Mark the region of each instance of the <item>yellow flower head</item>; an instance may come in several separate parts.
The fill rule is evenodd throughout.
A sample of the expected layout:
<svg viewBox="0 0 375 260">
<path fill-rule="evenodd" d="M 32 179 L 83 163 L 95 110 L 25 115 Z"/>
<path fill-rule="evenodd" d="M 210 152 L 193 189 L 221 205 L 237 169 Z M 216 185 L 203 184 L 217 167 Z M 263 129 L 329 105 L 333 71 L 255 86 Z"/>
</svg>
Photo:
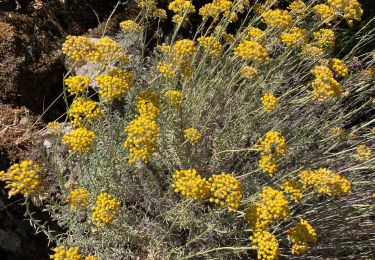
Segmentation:
<svg viewBox="0 0 375 260">
<path fill-rule="evenodd" d="M 94 50 L 88 54 L 87 59 L 91 62 L 105 64 L 117 62 L 126 62 L 128 61 L 128 57 L 127 55 L 119 44 L 115 41 L 107 37 L 105 37 L 101 39 L 94 45 Z"/>
<path fill-rule="evenodd" d="M 199 44 L 209 55 L 214 56 L 220 56 L 222 47 L 219 41 L 213 36 L 208 36 L 206 37 L 199 37 L 197 41 L 198 41 Z"/>
<path fill-rule="evenodd" d="M 72 209 L 76 209 L 81 207 L 85 207 L 88 203 L 90 198 L 90 196 L 88 192 L 85 188 L 79 188 L 71 191 L 69 197 L 68 195 L 67 200 L 71 206 Z"/>
<path fill-rule="evenodd" d="M 335 13 L 341 14 L 343 18 L 345 18 L 349 26 L 353 26 L 353 20 L 360 21 L 363 14 L 363 10 L 361 7 L 360 3 L 356 0 L 327 0 L 327 4 L 335 11 Z"/>
<path fill-rule="evenodd" d="M 184 130 L 184 138 L 188 141 L 193 144 L 197 142 L 201 139 L 201 135 L 198 131 L 197 129 L 193 128 L 188 128 Z"/>
<path fill-rule="evenodd" d="M 67 86 L 67 90 L 71 95 L 75 95 L 86 94 L 88 93 L 89 84 L 91 83 L 91 79 L 85 76 L 81 75 L 76 75 L 78 76 L 73 76 L 69 77 L 64 80 L 64 84 Z"/>
<path fill-rule="evenodd" d="M 211 17 L 217 20 L 219 15 L 224 13 L 227 16 L 231 14 L 230 9 L 232 5 L 232 2 L 227 0 L 213 0 L 212 3 L 209 3 L 205 5 L 199 9 L 199 13 L 202 17 L 203 19 L 207 19 Z"/>
<path fill-rule="evenodd" d="M 257 250 L 258 252 L 257 259 L 264 260 L 268 260 L 270 259 L 277 260 L 279 255 L 279 244 L 277 239 L 276 236 L 266 231 L 259 230 L 254 232 L 252 236 L 249 238 L 253 244 L 252 248 Z"/>
<path fill-rule="evenodd" d="M 256 27 L 250 27 L 247 32 L 247 37 L 249 40 L 258 42 L 262 44 L 266 39 L 266 34 L 260 29 Z"/>
<path fill-rule="evenodd" d="M 314 229 L 307 220 L 301 219 L 299 220 L 301 221 L 294 223 L 294 225 L 293 226 L 289 228 L 287 233 L 288 235 L 288 240 L 290 240 L 292 244 L 292 254 L 297 254 L 299 255 L 308 252 L 310 244 L 311 245 L 312 245 L 316 244 L 317 240 L 317 235 Z"/>
<path fill-rule="evenodd" d="M 169 90 L 164 93 L 165 98 L 169 101 L 169 102 L 172 108 L 173 108 L 177 109 L 181 107 L 182 103 L 182 95 L 181 91 L 173 90 Z"/>
<path fill-rule="evenodd" d="M 313 187 L 314 191 L 320 194 L 325 194 L 329 196 L 340 196 L 345 193 L 351 193 L 351 185 L 349 181 L 345 178 L 339 175 L 328 169 L 324 168 L 321 168 L 317 170 L 306 170 L 300 173 L 299 177 L 305 188 L 306 187 Z"/>
<path fill-rule="evenodd" d="M 283 30 L 289 27 L 293 24 L 293 19 L 289 12 L 286 10 L 280 9 L 276 9 L 274 10 L 267 10 L 267 11 L 263 13 L 263 20 L 268 26 L 278 28 L 282 30 Z"/>
<path fill-rule="evenodd" d="M 259 138 L 258 143 L 253 147 L 256 149 L 260 152 L 261 156 L 265 156 L 270 155 L 274 157 L 275 158 L 280 158 L 286 155 L 287 153 L 287 148 L 285 140 L 281 133 L 273 131 L 268 131 L 263 138 Z"/>
<path fill-rule="evenodd" d="M 274 111 L 278 106 L 278 98 L 274 96 L 274 95 L 270 93 L 266 93 L 261 99 L 261 101 L 265 111 L 270 112 Z"/>
<path fill-rule="evenodd" d="M 62 124 L 56 121 L 51 121 L 53 122 L 49 122 L 46 127 L 51 135 L 59 135 L 61 133 L 62 129 Z"/>
<path fill-rule="evenodd" d="M 243 66 L 240 71 L 240 74 L 242 78 L 247 78 L 245 79 L 252 78 L 256 78 L 258 74 L 258 72 L 256 68 L 249 66 L 245 65 L 247 66 Z"/>
<path fill-rule="evenodd" d="M 313 45 L 314 44 L 305 44 L 307 45 L 303 45 L 302 50 L 302 55 L 306 57 L 310 58 L 314 60 L 320 60 L 323 56 L 324 54 L 322 49 L 318 47 Z"/>
<path fill-rule="evenodd" d="M 253 230 L 261 230 L 267 228 L 272 221 L 278 221 L 282 219 L 286 220 L 290 214 L 289 205 L 283 193 L 280 191 L 275 190 L 270 187 L 263 187 L 262 192 L 258 195 L 260 201 L 249 205 L 246 211 L 245 219 Z"/>
<path fill-rule="evenodd" d="M 271 177 L 277 170 L 277 164 L 275 158 L 271 155 L 264 155 L 266 156 L 261 156 L 261 157 L 258 162 L 258 167 L 263 171 L 261 172 L 268 173 Z"/>
<path fill-rule="evenodd" d="M 96 256 L 87 256 L 86 255 L 85 260 L 98 260 L 98 257 Z"/>
<path fill-rule="evenodd" d="M 156 92 L 150 91 L 144 91 L 139 94 L 136 99 L 136 109 L 138 113 L 141 117 L 147 117 L 154 120 L 159 115 L 160 111 L 160 100 L 159 96 Z"/>
<path fill-rule="evenodd" d="M 210 185 L 208 181 L 200 176 L 193 168 L 189 170 L 177 170 L 173 176 L 174 182 L 172 185 L 172 187 L 176 193 L 180 193 L 187 198 L 191 198 L 195 200 L 201 200 L 205 198 L 209 195 L 210 191 Z"/>
<path fill-rule="evenodd" d="M 187 59 L 189 59 L 194 55 L 196 51 L 196 47 L 194 46 L 194 42 L 190 40 L 186 39 L 181 39 L 183 40 L 176 41 L 174 45 L 172 47 L 172 53 L 171 53 L 173 61 L 177 64 L 179 64 L 183 62 Z"/>
<path fill-rule="evenodd" d="M 282 186 L 280 187 L 288 194 L 289 194 L 292 199 L 297 203 L 301 201 L 302 200 L 303 192 L 303 184 L 297 180 L 293 179 L 289 179 L 289 180 L 283 182 Z"/>
<path fill-rule="evenodd" d="M 329 61 L 329 67 L 335 72 L 339 75 L 343 77 L 347 77 L 348 75 L 348 69 L 346 65 L 342 60 L 335 58 L 334 58 Z"/>
<path fill-rule="evenodd" d="M 129 125 L 125 128 L 125 132 L 128 134 L 127 138 L 124 143 L 124 147 L 128 148 L 130 156 L 129 163 L 135 163 L 138 159 L 143 160 L 146 164 L 151 158 L 153 153 L 155 152 L 158 139 L 160 135 L 159 128 L 155 120 L 154 120 L 149 117 L 139 116 L 131 121 Z"/>
<path fill-rule="evenodd" d="M 103 116 L 103 111 L 102 109 L 98 107 L 98 103 L 97 102 L 90 99 L 80 97 L 75 99 L 74 99 L 71 106 L 68 111 L 68 115 L 72 118 L 71 122 L 73 126 L 82 127 L 85 123 L 89 123 L 93 120 L 99 118 Z"/>
<path fill-rule="evenodd" d="M 370 160 L 370 159 L 372 155 L 371 149 L 366 145 L 361 144 L 363 145 L 358 145 L 356 149 L 356 158 L 358 161 L 362 161 L 362 162 Z"/>
<path fill-rule="evenodd" d="M 97 227 L 102 227 L 113 222 L 119 212 L 121 204 L 116 198 L 114 198 L 110 195 L 104 192 L 105 193 L 100 193 L 97 197 L 96 203 L 92 208 L 92 220 Z"/>
<path fill-rule="evenodd" d="M 34 194 L 40 189 L 41 177 L 44 171 L 39 165 L 30 160 L 26 160 L 21 162 L 22 163 L 12 165 L 6 172 L 2 171 L 0 173 L 0 180 L 5 182 L 6 184 L 5 188 L 9 189 L 9 197 L 13 196 L 19 193 L 26 197 Z"/>
<path fill-rule="evenodd" d="M 141 30 L 141 26 L 135 22 L 131 20 L 125 20 L 127 21 L 123 21 L 120 23 L 120 27 L 124 33 L 139 33 Z"/>
<path fill-rule="evenodd" d="M 246 40 L 242 42 L 234 49 L 234 53 L 236 56 L 240 56 L 243 60 L 250 61 L 255 61 L 267 64 L 269 62 L 269 58 L 268 54 L 264 48 L 258 43 L 254 41 L 250 41 Z"/>
<path fill-rule="evenodd" d="M 195 13 L 195 8 L 191 1 L 185 0 L 174 0 L 168 5 L 168 9 L 174 12 L 175 14 L 172 19 L 172 21 L 178 24 L 182 22 L 184 17 L 191 13 Z"/>
<path fill-rule="evenodd" d="M 89 38 L 82 36 L 74 36 L 68 35 L 62 47 L 62 52 L 72 60 L 75 61 L 79 62 L 83 62 L 87 61 L 88 54 L 92 52 L 94 48 L 94 45 Z"/>
<path fill-rule="evenodd" d="M 333 138 L 337 140 L 344 140 L 344 139 L 346 135 L 345 129 L 344 129 L 340 127 L 335 127 L 331 129 L 331 133 Z"/>
<path fill-rule="evenodd" d="M 100 96 L 104 102 L 110 102 L 115 99 L 119 99 L 124 98 L 129 89 L 133 86 L 134 82 L 134 76 L 129 72 L 125 70 L 121 70 L 116 68 L 112 68 L 107 74 L 100 75 L 95 79 L 99 86 L 98 92 Z"/>
<path fill-rule="evenodd" d="M 333 98 L 341 96 L 342 92 L 342 90 L 341 86 L 333 77 L 333 73 L 328 67 L 322 66 L 315 66 L 310 72 L 316 77 L 312 84 L 314 99 L 315 99 L 322 102 L 333 99 Z"/>
<path fill-rule="evenodd" d="M 321 29 L 318 31 L 313 33 L 313 35 L 315 39 L 321 48 L 327 47 L 329 48 L 333 48 L 335 45 L 335 35 L 333 30 L 331 29 Z"/>
<path fill-rule="evenodd" d="M 298 27 L 294 27 L 289 30 L 284 32 L 281 35 L 281 41 L 287 45 L 297 46 L 298 47 L 305 44 L 309 41 L 309 38 L 307 33 L 306 30 Z"/>
<path fill-rule="evenodd" d="M 241 186 L 238 180 L 233 176 L 229 174 L 225 173 L 217 174 L 212 175 L 209 179 L 210 187 L 211 191 L 210 196 L 210 201 L 222 206 L 228 205 L 229 211 L 236 211 L 238 208 L 242 199 L 243 194 Z"/>
<path fill-rule="evenodd" d="M 73 130 L 65 134 L 62 139 L 62 143 L 68 146 L 69 152 L 77 152 L 83 154 L 83 153 L 87 153 L 92 149 L 96 136 L 94 132 L 82 127 Z"/>
<path fill-rule="evenodd" d="M 313 12 L 320 17 L 321 20 L 326 22 L 328 24 L 333 20 L 335 19 L 334 10 L 327 5 L 323 4 L 318 4 L 313 7 Z"/>
<path fill-rule="evenodd" d="M 160 73 L 166 78 L 172 78 L 175 74 L 175 70 L 172 63 L 160 62 L 159 61 L 157 68 Z"/>
<path fill-rule="evenodd" d="M 307 7 L 305 3 L 301 0 L 295 0 L 289 4 L 288 9 L 290 10 L 290 14 L 294 17 L 302 18 L 306 16 L 306 9 Z"/>
<path fill-rule="evenodd" d="M 70 247 L 66 249 L 62 246 L 60 246 L 53 249 L 54 253 L 53 255 L 50 255 L 50 259 L 55 260 L 79 260 L 83 257 L 79 254 L 79 247 Z"/>
</svg>

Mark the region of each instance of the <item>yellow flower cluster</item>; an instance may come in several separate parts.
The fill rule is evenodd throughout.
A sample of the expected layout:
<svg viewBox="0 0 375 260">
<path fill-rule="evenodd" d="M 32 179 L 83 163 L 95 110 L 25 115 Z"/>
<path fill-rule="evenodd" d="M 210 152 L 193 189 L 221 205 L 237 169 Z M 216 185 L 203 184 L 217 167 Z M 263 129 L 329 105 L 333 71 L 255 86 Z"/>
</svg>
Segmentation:
<svg viewBox="0 0 375 260">
<path fill-rule="evenodd" d="M 243 60 L 250 61 L 255 61 L 267 64 L 269 62 L 269 58 L 268 54 L 264 48 L 258 43 L 254 41 L 243 40 L 234 50 L 234 52 L 236 56 L 240 56 Z"/>
<path fill-rule="evenodd" d="M 140 2 L 139 0 L 138 7 L 139 7 L 143 10 L 142 11 L 146 17 L 150 17 L 157 18 L 162 20 L 167 18 L 167 15 L 165 10 L 157 7 L 158 0 L 141 0 Z"/>
<path fill-rule="evenodd" d="M 263 20 L 268 26 L 277 28 L 283 30 L 289 27 L 293 24 L 293 19 L 291 15 L 287 10 L 280 9 L 277 9 L 273 10 L 267 10 L 267 11 L 263 13 Z"/>
<path fill-rule="evenodd" d="M 264 137 L 260 138 L 259 138 L 258 142 L 259 144 L 254 145 L 254 148 L 258 150 L 261 154 L 261 156 L 272 155 L 275 159 L 280 158 L 286 155 L 287 151 L 287 148 L 285 140 L 281 133 L 273 131 L 268 131 Z"/>
<path fill-rule="evenodd" d="M 203 178 L 197 173 L 195 169 L 188 170 L 177 170 L 173 176 L 174 182 L 172 185 L 172 187 L 176 193 L 180 193 L 185 197 L 200 201 L 208 196 L 210 192 L 210 185 L 208 181 L 204 178 Z"/>
<path fill-rule="evenodd" d="M 97 197 L 96 203 L 92 208 L 92 220 L 97 227 L 102 227 L 113 222 L 113 221 L 118 214 L 120 209 L 121 203 L 115 198 L 105 192 L 104 193 L 100 193 Z"/>
<path fill-rule="evenodd" d="M 274 96 L 274 95 L 270 93 L 266 93 L 261 99 L 261 101 L 265 111 L 270 112 L 274 111 L 278 106 L 278 98 Z"/>
<path fill-rule="evenodd" d="M 289 30 L 281 34 L 281 41 L 287 45 L 291 45 L 296 46 L 298 47 L 307 43 L 308 43 L 309 39 L 308 35 L 305 29 L 303 29 L 298 27 L 294 27 Z"/>
<path fill-rule="evenodd" d="M 78 76 L 73 76 L 69 77 L 64 80 L 64 84 L 67 86 L 67 90 L 71 95 L 75 95 L 84 94 L 88 93 L 89 84 L 91 83 L 91 79 L 88 77 L 81 75 L 76 75 Z"/>
<path fill-rule="evenodd" d="M 329 196 L 339 196 L 345 193 L 351 193 L 351 185 L 349 181 L 345 178 L 339 175 L 328 169 L 324 168 L 321 168 L 317 170 L 307 170 L 303 171 L 298 175 L 301 181 L 305 187 L 313 187 L 314 191 L 321 194 L 325 194 Z"/>
<path fill-rule="evenodd" d="M 229 174 L 225 173 L 217 174 L 212 175 L 209 179 L 211 193 L 210 191 L 210 201 L 222 206 L 228 205 L 229 211 L 236 211 L 238 208 L 242 199 L 243 194 L 242 189 L 238 180 L 233 176 Z"/>
<path fill-rule="evenodd" d="M 151 158 L 156 149 L 156 145 L 160 135 L 159 128 L 155 120 L 148 117 L 142 116 L 138 116 L 130 122 L 130 124 L 125 128 L 125 132 L 128 134 L 127 138 L 124 143 L 124 147 L 128 148 L 130 156 L 129 163 L 135 163 L 138 159 L 142 159 L 146 164 Z"/>
<path fill-rule="evenodd" d="M 216 57 L 220 56 L 222 47 L 219 41 L 213 36 L 209 36 L 205 37 L 199 37 L 197 40 L 201 47 L 210 55 Z"/>
<path fill-rule="evenodd" d="M 138 113 L 137 117 L 131 121 L 129 125 L 125 129 L 128 135 L 124 143 L 124 147 L 129 148 L 129 152 L 130 156 L 129 163 L 135 163 L 139 159 L 143 160 L 146 164 L 152 156 L 155 151 L 157 142 L 160 136 L 159 128 L 156 119 L 160 112 L 160 100 L 158 95 L 155 92 L 149 91 L 147 92 L 141 92 L 138 96 L 136 100 L 136 109 Z"/>
<path fill-rule="evenodd" d="M 319 16 L 321 20 L 326 22 L 328 24 L 333 20 L 335 19 L 334 10 L 327 5 L 323 4 L 318 4 L 314 6 L 313 9 L 312 9 L 315 14 Z"/>
<path fill-rule="evenodd" d="M 300 218 L 299 222 L 294 223 L 292 227 L 288 229 L 287 234 L 289 240 L 291 241 L 292 245 L 292 254 L 298 254 L 298 255 L 306 253 L 309 249 L 309 246 L 312 245 L 316 244 L 317 240 L 317 235 L 314 229 L 307 220 L 301 219 Z"/>
<path fill-rule="evenodd" d="M 367 161 L 371 158 L 372 154 L 371 149 L 366 145 L 358 145 L 356 149 L 356 157 L 358 161 L 363 161 L 361 162 Z"/>
<path fill-rule="evenodd" d="M 158 115 L 159 115 L 160 111 L 160 99 L 158 94 L 152 91 L 144 91 L 139 94 L 136 99 L 136 109 L 139 115 L 139 116 L 151 119 L 151 120 L 155 120 Z"/>
<path fill-rule="evenodd" d="M 78 62 L 83 62 L 87 60 L 87 57 L 89 53 L 93 51 L 94 47 L 94 45 L 89 38 L 82 36 L 74 36 L 68 35 L 66 38 L 65 42 L 63 43 L 62 50 L 63 54 L 67 55 L 70 59 L 75 61 Z"/>
<path fill-rule="evenodd" d="M 256 27 L 250 27 L 247 32 L 247 38 L 252 41 L 255 41 L 261 43 L 261 44 L 265 42 L 266 38 L 266 36 L 265 32 L 260 29 Z"/>
<path fill-rule="evenodd" d="M 95 79 L 99 86 L 98 92 L 100 96 L 104 102 L 110 102 L 115 99 L 119 99 L 123 98 L 129 89 L 133 86 L 134 82 L 134 76 L 130 72 L 116 68 L 111 68 L 107 74 L 100 75 Z"/>
<path fill-rule="evenodd" d="M 363 14 L 363 11 L 360 4 L 357 0 L 327 0 L 327 4 L 337 13 L 341 14 L 346 20 L 349 26 L 353 26 L 353 20 L 360 21 Z"/>
<path fill-rule="evenodd" d="M 282 186 L 280 187 L 288 194 L 289 194 L 292 199 L 297 203 L 301 201 L 302 200 L 303 192 L 303 184 L 297 180 L 293 179 L 289 179 L 289 180 L 283 182 Z"/>
<path fill-rule="evenodd" d="M 232 3 L 231 1 L 223 0 L 213 0 L 212 3 L 209 3 L 205 5 L 199 9 L 199 14 L 204 18 L 202 19 L 207 19 L 211 17 L 217 20 L 220 14 L 224 13 L 224 17 L 228 17 L 229 22 L 236 19 L 238 17 L 232 15 L 236 15 L 235 13 L 230 11 L 230 10 Z"/>
<path fill-rule="evenodd" d="M 172 63 L 163 62 L 159 62 L 157 68 L 162 75 L 166 78 L 172 78 L 175 74 L 176 72 L 174 68 Z"/>
<path fill-rule="evenodd" d="M 172 19 L 172 21 L 178 24 L 179 24 L 183 21 L 184 17 L 185 16 L 191 13 L 195 13 L 195 8 L 191 1 L 187 0 L 174 0 L 168 5 L 168 9 L 174 12 L 175 14 Z"/>
<path fill-rule="evenodd" d="M 119 25 L 120 25 L 120 27 L 124 33 L 139 33 L 141 30 L 141 26 L 135 22 L 131 20 L 124 20 L 126 21 L 122 21 Z"/>
<path fill-rule="evenodd" d="M 182 63 L 186 60 L 188 60 L 195 54 L 196 50 L 196 48 L 193 41 L 187 39 L 183 39 L 175 42 L 176 43 L 172 46 L 171 53 L 173 61 L 177 64 L 181 64 Z"/>
<path fill-rule="evenodd" d="M 341 96 L 342 92 L 342 90 L 341 86 L 333 77 L 333 73 L 328 67 L 322 66 L 315 66 L 311 71 L 312 74 L 316 76 L 312 84 L 314 99 L 315 99 L 322 102 L 332 99 L 332 98 Z"/>
<path fill-rule="evenodd" d="M 50 259 L 55 260 L 78 260 L 82 259 L 82 257 L 79 253 L 79 247 L 70 247 L 66 249 L 62 246 L 60 246 L 53 249 L 54 253 L 53 255 L 50 255 Z"/>
<path fill-rule="evenodd" d="M 331 129 L 331 133 L 333 138 L 337 140 L 343 140 L 345 138 L 346 134 L 345 130 L 343 128 L 339 127 L 335 127 Z"/>
<path fill-rule="evenodd" d="M 264 260 L 277 260 L 279 255 L 279 244 L 277 239 L 276 236 L 267 231 L 257 230 L 259 231 L 254 232 L 252 236 L 249 238 L 252 242 L 253 243 L 252 248 L 257 250 L 258 254 L 257 255 L 257 259 Z"/>
<path fill-rule="evenodd" d="M 335 72 L 339 75 L 343 77 L 347 77 L 348 75 L 348 69 L 346 65 L 342 60 L 335 58 L 334 58 L 329 61 L 329 67 Z"/>
<path fill-rule="evenodd" d="M 276 159 L 280 158 L 286 155 L 287 151 L 286 152 L 286 147 L 285 138 L 278 132 L 270 131 L 266 133 L 265 137 L 259 139 L 257 144 L 254 145 L 254 148 L 260 151 L 261 157 L 258 163 L 259 168 L 264 172 L 270 174 L 268 175 L 273 175 L 277 170 Z"/>
<path fill-rule="evenodd" d="M 282 219 L 286 220 L 290 214 L 289 204 L 285 196 L 282 191 L 276 190 L 270 187 L 263 187 L 262 192 L 258 195 L 260 200 L 259 202 L 252 204 L 247 208 L 245 217 L 250 226 L 253 230 L 257 230 L 267 228 L 272 221 L 277 221 Z"/>
<path fill-rule="evenodd" d="M 69 197 L 68 195 L 67 200 L 71 206 L 71 208 L 76 209 L 81 207 L 85 207 L 88 203 L 90 198 L 90 196 L 88 192 L 85 188 L 79 188 L 71 191 Z"/>
<path fill-rule="evenodd" d="M 193 128 L 188 128 L 184 130 L 184 138 L 188 141 L 193 144 L 197 142 L 201 139 L 201 135 L 198 131 L 197 129 Z"/>
<path fill-rule="evenodd" d="M 88 153 L 91 149 L 94 143 L 96 136 L 94 132 L 82 127 L 73 130 L 67 133 L 63 136 L 62 141 L 63 144 L 68 146 L 69 152 Z"/>
<path fill-rule="evenodd" d="M 93 100 L 80 97 L 73 100 L 73 101 L 71 106 L 68 111 L 68 115 L 72 118 L 71 122 L 73 126 L 82 127 L 83 127 L 84 123 L 88 122 L 92 122 L 92 120 L 99 118 L 103 116 L 103 111 L 102 109 L 98 107 L 98 102 L 93 101 Z"/>
<path fill-rule="evenodd" d="M 247 66 L 243 66 L 240 71 L 240 74 L 242 78 L 247 78 L 245 79 L 252 78 L 256 78 L 258 74 L 258 72 L 256 68 L 249 66 L 245 65 Z"/>
<path fill-rule="evenodd" d="M 324 54 L 322 49 L 318 47 L 313 45 L 314 44 L 307 44 L 302 47 L 302 55 L 313 59 L 316 60 L 318 60 L 322 58 Z"/>
<path fill-rule="evenodd" d="M 56 121 L 51 121 L 53 122 L 49 122 L 46 127 L 51 135 L 59 135 L 61 132 L 62 128 L 60 123 Z"/>
<path fill-rule="evenodd" d="M 98 260 L 98 257 L 96 256 L 87 256 L 86 255 L 85 260 Z"/>
<path fill-rule="evenodd" d="M 306 16 L 306 11 L 307 7 L 305 3 L 301 0 L 295 0 L 289 4 L 288 8 L 290 11 L 290 13 L 293 17 L 302 18 Z"/>
<path fill-rule="evenodd" d="M 313 35 L 318 44 L 321 48 L 327 47 L 329 48 L 333 48 L 335 45 L 335 35 L 333 30 L 331 29 L 325 29 L 323 28 L 318 31 L 319 32 L 314 32 Z"/>
<path fill-rule="evenodd" d="M 22 163 L 12 165 L 6 172 L 0 170 L 0 180 L 5 182 L 6 184 L 5 188 L 9 189 L 9 197 L 13 196 L 19 193 L 26 197 L 32 195 L 39 190 L 40 186 L 40 177 L 44 170 L 37 164 L 30 160 L 26 160 L 21 162 Z"/>
<path fill-rule="evenodd" d="M 173 90 L 167 90 L 164 94 L 165 97 L 169 102 L 172 108 L 177 109 L 179 109 L 181 107 L 182 103 L 182 95 L 181 91 Z"/>
<path fill-rule="evenodd" d="M 94 46 L 94 50 L 89 53 L 88 52 L 87 60 L 91 62 L 101 63 L 106 64 L 104 63 L 124 62 L 128 61 L 128 57 L 127 55 L 119 44 L 115 41 L 107 37 L 103 37 L 105 38 L 101 38 Z"/>
<path fill-rule="evenodd" d="M 258 167 L 265 173 L 267 173 L 272 176 L 277 170 L 277 164 L 275 158 L 271 155 L 267 155 L 265 156 L 261 156 L 261 157 L 258 162 Z"/>
</svg>

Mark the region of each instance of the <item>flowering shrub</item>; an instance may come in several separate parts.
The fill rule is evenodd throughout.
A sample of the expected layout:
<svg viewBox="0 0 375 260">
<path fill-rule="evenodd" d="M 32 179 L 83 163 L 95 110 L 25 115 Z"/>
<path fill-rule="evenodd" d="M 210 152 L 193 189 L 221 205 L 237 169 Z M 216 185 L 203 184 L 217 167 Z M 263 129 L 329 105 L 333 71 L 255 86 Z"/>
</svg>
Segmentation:
<svg viewBox="0 0 375 260">
<path fill-rule="evenodd" d="M 42 182 L 40 169 L 33 163 L 22 168 L 19 164 L 0 174 L 12 194 L 17 192 L 26 196 L 26 202 L 42 201 L 52 218 L 64 227 L 64 233 L 56 235 L 29 214 L 30 221 L 58 245 L 51 255 L 53 259 L 76 257 L 92 259 L 271 259 L 301 257 L 315 259 L 326 258 L 371 258 L 374 239 L 363 223 L 371 223 L 374 170 L 374 77 L 375 73 L 374 54 L 367 51 L 374 38 L 372 22 L 360 24 L 362 9 L 357 0 L 281 1 L 214 0 L 201 2 L 183 0 L 169 1 L 168 14 L 156 0 L 138 1 L 139 15 L 120 23 L 121 32 L 113 38 L 105 34 L 96 42 L 83 36 L 68 36 L 62 47 L 68 69 L 64 79 L 68 100 L 66 120 L 53 138 L 52 147 L 43 158 L 48 182 Z M 76 75 L 78 67 L 88 63 L 96 72 L 89 75 Z M 130 39 L 136 42 L 130 46 L 126 42 Z"/>
</svg>

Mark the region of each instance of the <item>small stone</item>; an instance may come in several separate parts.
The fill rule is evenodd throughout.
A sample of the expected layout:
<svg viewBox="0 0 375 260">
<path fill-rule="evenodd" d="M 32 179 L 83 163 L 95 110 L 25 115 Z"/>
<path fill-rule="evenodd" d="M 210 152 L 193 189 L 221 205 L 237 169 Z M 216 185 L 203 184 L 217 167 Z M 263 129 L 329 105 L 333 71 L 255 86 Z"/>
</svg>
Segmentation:
<svg viewBox="0 0 375 260">
<path fill-rule="evenodd" d="M 45 141 L 44 139 L 43 146 L 48 150 L 52 148 L 52 144 L 47 138 Z"/>
</svg>

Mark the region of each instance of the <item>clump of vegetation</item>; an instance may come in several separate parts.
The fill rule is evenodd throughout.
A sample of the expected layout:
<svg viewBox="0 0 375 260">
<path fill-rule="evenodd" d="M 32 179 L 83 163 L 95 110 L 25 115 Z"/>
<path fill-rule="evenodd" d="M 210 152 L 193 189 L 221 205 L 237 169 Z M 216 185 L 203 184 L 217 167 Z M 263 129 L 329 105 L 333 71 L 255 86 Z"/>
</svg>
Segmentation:
<svg viewBox="0 0 375 260">
<path fill-rule="evenodd" d="M 148 46 L 144 36 L 150 24 L 167 18 L 167 13 L 153 0 L 139 1 L 140 14 L 135 20 L 123 21 L 120 25 L 125 39 L 120 42 L 105 36 L 95 43 L 83 36 L 68 36 L 62 48 L 69 65 L 69 72 L 65 76 L 66 94 L 75 98 L 67 110 L 67 119 L 73 128 L 63 134 L 55 121 L 48 126 L 56 136 L 52 149 L 43 163 L 46 170 L 40 168 L 28 170 L 32 162 L 24 162 L 0 174 L 11 186 L 10 196 L 17 192 L 40 198 L 48 207 L 52 218 L 64 226 L 66 232 L 57 235 L 31 218 L 33 223 L 57 244 L 51 259 L 120 259 L 203 259 L 207 258 L 226 259 L 257 257 L 261 259 L 277 259 L 281 255 L 291 258 L 306 254 L 315 257 L 360 255 L 369 258 L 374 252 L 374 238 L 365 227 L 373 213 L 374 175 L 374 134 L 375 53 L 364 51 L 375 37 L 372 19 L 353 35 L 355 41 L 349 42 L 345 37 L 348 28 L 361 20 L 363 11 L 357 0 L 295 1 L 280 6 L 279 1 L 215 0 L 198 8 L 190 0 L 172 0 L 168 7 L 173 14 L 174 30 L 168 42 L 158 42 L 149 57 L 143 57 Z M 38 173 L 50 175 L 61 196 L 57 198 L 50 195 L 47 185 L 34 176 Z M 129 39 L 135 39 L 143 49 L 140 59 L 133 57 L 123 47 Z M 201 22 L 189 37 L 181 38 L 181 31 L 185 31 L 196 12 Z M 74 75 L 75 68 L 87 63 L 96 67 L 96 75 Z M 347 54 L 335 49 L 335 45 L 352 46 Z M 61 144 L 67 147 L 68 153 L 61 153 Z M 24 188 L 31 181 L 35 185 Z"/>
</svg>

